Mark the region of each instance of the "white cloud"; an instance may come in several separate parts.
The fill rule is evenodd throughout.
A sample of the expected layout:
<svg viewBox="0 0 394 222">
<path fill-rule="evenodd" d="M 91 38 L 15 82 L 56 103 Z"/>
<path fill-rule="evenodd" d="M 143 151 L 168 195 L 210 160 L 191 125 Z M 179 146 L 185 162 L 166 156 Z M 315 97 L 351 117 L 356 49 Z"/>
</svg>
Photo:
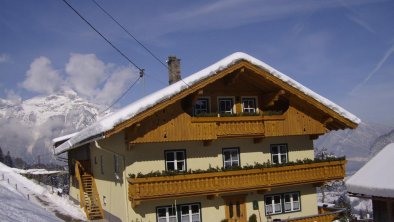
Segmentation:
<svg viewBox="0 0 394 222">
<path fill-rule="evenodd" d="M 4 63 L 10 61 L 10 59 L 9 55 L 8 55 L 4 53 L 3 53 L 1 54 L 0 55 L 0 63 Z"/>
<path fill-rule="evenodd" d="M 94 99 L 101 104 L 109 105 L 110 104 L 122 94 L 126 89 L 137 77 L 136 73 L 138 72 L 134 69 L 128 68 L 120 68 L 117 70 L 115 70 L 102 89 L 97 95 L 98 96 Z"/>
<path fill-rule="evenodd" d="M 69 61 L 66 65 L 65 70 L 67 75 L 67 80 L 71 87 L 77 91 L 77 93 L 84 97 L 91 99 L 100 91 L 99 87 L 103 82 L 108 74 L 105 72 L 108 70 L 109 66 L 105 64 L 100 60 L 93 54 L 71 54 Z"/>
<path fill-rule="evenodd" d="M 65 69 L 67 76 L 67 80 L 69 87 L 73 89 L 81 96 L 100 105 L 108 105 L 114 101 L 117 97 L 121 95 L 135 78 L 137 78 L 137 73 L 135 69 L 117 66 L 109 63 L 106 64 L 100 60 L 93 54 L 71 54 L 69 61 L 66 65 Z"/>
<path fill-rule="evenodd" d="M 81 97 L 99 105 L 108 105 L 115 101 L 130 85 L 138 76 L 138 72 L 135 68 L 118 66 L 110 63 L 105 63 L 94 54 L 71 54 L 69 59 L 66 64 L 63 72 L 54 69 L 51 65 L 51 61 L 45 57 L 36 58 L 31 64 L 29 69 L 26 74 L 26 79 L 20 85 L 27 90 L 44 94 L 50 94 L 63 89 L 72 89 Z M 13 91 L 5 91 L 9 100 L 19 101 L 20 97 Z"/>
<path fill-rule="evenodd" d="M 43 93 L 52 93 L 60 88 L 63 84 L 63 80 L 57 70 L 53 69 L 51 65 L 51 61 L 46 57 L 43 56 L 36 59 L 31 63 L 30 68 L 27 72 L 25 81 L 21 84 L 23 88 L 34 92 Z"/>
<path fill-rule="evenodd" d="M 7 89 L 5 90 L 6 98 L 7 100 L 12 102 L 14 104 L 19 104 L 23 101 L 22 100 L 21 96 L 20 96 L 12 90 L 7 90 Z"/>
</svg>

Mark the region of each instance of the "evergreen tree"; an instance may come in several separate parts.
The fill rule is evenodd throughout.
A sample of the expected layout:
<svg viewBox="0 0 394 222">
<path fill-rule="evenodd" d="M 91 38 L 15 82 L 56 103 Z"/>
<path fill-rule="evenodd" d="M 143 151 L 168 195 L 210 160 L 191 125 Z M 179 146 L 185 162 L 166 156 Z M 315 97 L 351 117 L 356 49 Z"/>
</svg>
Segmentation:
<svg viewBox="0 0 394 222">
<path fill-rule="evenodd" d="M 13 161 L 10 155 L 10 153 L 8 150 L 7 154 L 4 159 L 4 164 L 5 164 L 10 167 L 13 167 Z"/>
<path fill-rule="evenodd" d="M 4 157 L 1 147 L 0 148 L 0 162 L 4 163 Z"/>
</svg>

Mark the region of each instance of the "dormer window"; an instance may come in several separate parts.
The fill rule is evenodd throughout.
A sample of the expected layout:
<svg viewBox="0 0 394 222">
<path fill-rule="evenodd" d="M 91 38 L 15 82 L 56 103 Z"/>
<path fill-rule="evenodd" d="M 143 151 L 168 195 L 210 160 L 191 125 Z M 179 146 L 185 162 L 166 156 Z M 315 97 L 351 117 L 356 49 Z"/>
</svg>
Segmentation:
<svg viewBox="0 0 394 222">
<path fill-rule="evenodd" d="M 242 100 L 242 112 L 245 113 L 256 113 L 257 111 L 256 106 L 257 108 L 256 102 L 256 98 L 254 97 L 243 97 Z"/>
<path fill-rule="evenodd" d="M 210 112 L 209 99 L 210 98 L 201 98 L 197 99 L 197 100 L 195 104 L 194 111 L 194 115 L 200 115 L 198 114 L 208 113 Z"/>
<path fill-rule="evenodd" d="M 234 106 L 234 98 L 229 97 L 225 97 L 223 98 L 218 98 L 218 109 L 219 113 L 231 114 L 235 113 Z"/>
</svg>

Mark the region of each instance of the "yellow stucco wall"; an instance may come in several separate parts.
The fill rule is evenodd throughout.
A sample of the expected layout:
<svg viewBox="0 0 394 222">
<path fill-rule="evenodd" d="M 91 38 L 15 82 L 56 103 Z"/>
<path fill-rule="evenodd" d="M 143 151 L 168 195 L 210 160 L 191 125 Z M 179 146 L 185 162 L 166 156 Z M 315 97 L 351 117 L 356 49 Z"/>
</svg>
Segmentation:
<svg viewBox="0 0 394 222">
<path fill-rule="evenodd" d="M 124 135 L 120 133 L 109 138 L 90 144 L 90 151 L 92 170 L 95 179 L 103 209 L 107 212 L 106 217 L 112 221 L 136 221 L 136 219 L 147 221 L 156 221 L 156 207 L 174 204 L 174 200 L 159 200 L 144 202 L 135 209 L 132 208 L 130 202 L 127 197 L 127 179 L 129 173 L 136 174 L 140 172 L 145 173 L 158 170 L 160 171 L 165 170 L 164 150 L 185 149 L 187 158 L 187 169 L 206 169 L 210 166 L 215 167 L 223 167 L 222 150 L 224 148 L 239 147 L 241 165 L 252 165 L 256 162 L 262 163 L 271 159 L 270 148 L 270 144 L 287 143 L 289 150 L 289 160 L 294 161 L 298 159 L 310 158 L 313 159 L 314 153 L 312 140 L 311 142 L 307 136 L 296 136 L 265 138 L 259 143 L 253 143 L 253 139 L 222 139 L 214 141 L 208 146 L 203 146 L 202 141 L 184 142 L 139 144 L 135 146 L 130 150 L 127 149 L 124 140 Z M 225 218 L 224 207 L 224 200 L 220 197 L 210 201 L 205 196 L 201 197 L 187 198 L 180 198 L 176 204 L 200 202 L 202 209 L 202 217 L 203 221 L 219 221 Z M 317 201 L 315 188 L 311 193 L 311 187 L 301 186 L 296 188 L 288 188 L 274 189 L 268 193 L 300 191 L 301 195 L 302 212 L 281 215 L 274 218 L 286 218 L 290 216 L 301 216 L 317 214 Z M 264 206 L 264 194 L 258 194 L 252 192 L 247 195 L 247 214 L 257 213 L 252 208 L 252 200 L 259 200 L 260 214 L 265 219 Z M 114 156 L 115 152 L 119 159 L 120 167 L 119 179 L 117 179 L 114 170 Z M 102 155 L 103 159 L 104 173 L 101 173 L 100 159 Z M 74 195 L 79 195 L 79 190 L 69 190 Z M 104 196 L 106 204 L 104 205 L 103 200 Z"/>
</svg>

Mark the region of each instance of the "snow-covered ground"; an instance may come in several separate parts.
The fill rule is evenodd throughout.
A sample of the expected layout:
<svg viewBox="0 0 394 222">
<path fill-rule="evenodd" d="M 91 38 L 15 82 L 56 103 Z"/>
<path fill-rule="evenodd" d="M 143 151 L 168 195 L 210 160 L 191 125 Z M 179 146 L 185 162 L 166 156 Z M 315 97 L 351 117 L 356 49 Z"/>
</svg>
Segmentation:
<svg viewBox="0 0 394 222">
<path fill-rule="evenodd" d="M 85 221 L 86 218 L 82 209 L 74 204 L 65 196 L 62 197 L 57 195 L 57 193 L 53 193 L 45 188 L 17 173 L 19 169 L 14 169 L 0 163 L 0 220 L 5 222 L 24 221 L 28 222 L 31 221 Z"/>
<path fill-rule="evenodd" d="M 334 181 L 327 183 L 329 185 L 323 189 L 325 189 L 324 201 L 323 196 L 319 189 L 318 196 L 318 202 L 321 206 L 324 204 L 330 207 L 334 206 L 338 203 L 340 198 L 348 198 L 351 205 L 352 213 L 355 217 L 360 219 L 361 216 L 365 218 L 371 218 L 373 214 L 372 206 L 372 202 L 370 199 L 366 199 L 355 197 L 348 197 L 347 192 L 346 186 L 344 185 L 343 181 Z"/>
</svg>

